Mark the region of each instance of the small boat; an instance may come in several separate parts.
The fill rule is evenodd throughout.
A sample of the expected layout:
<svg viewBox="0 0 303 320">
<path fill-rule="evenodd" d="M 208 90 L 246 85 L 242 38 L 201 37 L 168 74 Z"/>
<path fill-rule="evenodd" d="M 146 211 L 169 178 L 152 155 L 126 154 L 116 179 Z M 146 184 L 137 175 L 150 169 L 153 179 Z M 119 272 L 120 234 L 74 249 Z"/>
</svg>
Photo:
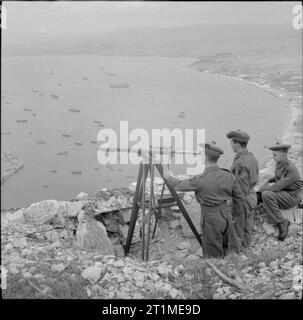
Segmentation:
<svg viewBox="0 0 303 320">
<path fill-rule="evenodd" d="M 73 112 L 81 112 L 81 110 L 73 108 L 69 108 L 68 111 Z"/>
<path fill-rule="evenodd" d="M 97 123 L 103 123 L 101 121 L 95 120 L 92 122 Z"/>
<path fill-rule="evenodd" d="M 75 145 L 77 145 L 81 146 L 83 144 L 80 142 L 75 142 Z"/>
<path fill-rule="evenodd" d="M 128 88 L 131 86 L 128 84 L 113 84 L 115 85 L 111 85 L 108 87 L 113 88 Z"/>
<path fill-rule="evenodd" d="M 96 141 L 91 140 L 90 142 L 94 144 L 96 144 L 98 142 Z"/>
<path fill-rule="evenodd" d="M 32 92 L 37 93 L 40 91 L 38 90 L 31 90 Z"/>
<path fill-rule="evenodd" d="M 67 155 L 69 153 L 66 151 L 62 152 L 57 153 L 57 155 Z"/>
<path fill-rule="evenodd" d="M 36 114 L 34 113 L 32 113 L 32 116 L 36 116 Z"/>
<path fill-rule="evenodd" d="M 50 170 L 50 173 L 56 173 L 58 171 L 56 170 Z"/>
<path fill-rule="evenodd" d="M 88 78 L 84 77 L 83 80 L 88 80 Z"/>
<path fill-rule="evenodd" d="M 179 114 L 178 117 L 181 118 L 185 118 L 185 115 Z"/>
<path fill-rule="evenodd" d="M 58 99 L 60 97 L 54 94 L 51 94 L 50 97 L 52 97 L 54 99 Z"/>
<path fill-rule="evenodd" d="M 116 74 L 112 73 L 107 73 L 108 76 L 116 76 Z"/>
<path fill-rule="evenodd" d="M 10 135 L 11 133 L 7 131 L 5 131 L 5 130 L 1 132 L 3 135 Z"/>
<path fill-rule="evenodd" d="M 62 134 L 62 137 L 71 137 L 71 135 L 67 134 Z"/>
<path fill-rule="evenodd" d="M 72 174 L 82 174 L 82 171 L 72 171 Z"/>
<path fill-rule="evenodd" d="M 26 108 L 24 108 L 24 111 L 32 111 L 32 109 Z"/>
<path fill-rule="evenodd" d="M 62 84 L 60 83 L 57 84 L 58 86 L 62 86 Z"/>
<path fill-rule="evenodd" d="M 44 188 L 48 188 L 48 186 L 46 185 L 41 186 Z"/>
<path fill-rule="evenodd" d="M 98 171 L 100 169 L 98 168 L 94 168 L 95 171 Z"/>
<path fill-rule="evenodd" d="M 42 140 L 37 140 L 36 143 L 39 144 L 44 144 L 46 143 Z"/>
<path fill-rule="evenodd" d="M 21 123 L 25 123 L 29 121 L 27 120 L 17 120 L 16 122 Z"/>
</svg>

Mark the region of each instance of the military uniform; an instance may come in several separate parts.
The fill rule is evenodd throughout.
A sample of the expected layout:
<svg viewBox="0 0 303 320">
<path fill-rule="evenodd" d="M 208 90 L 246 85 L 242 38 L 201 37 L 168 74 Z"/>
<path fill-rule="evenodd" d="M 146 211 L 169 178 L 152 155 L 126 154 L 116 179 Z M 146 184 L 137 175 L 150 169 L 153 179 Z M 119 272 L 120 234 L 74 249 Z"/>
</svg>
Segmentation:
<svg viewBox="0 0 303 320">
<path fill-rule="evenodd" d="M 241 207 L 244 201 L 244 196 L 234 176 L 228 170 L 219 168 L 218 165 L 213 165 L 206 168 L 203 173 L 186 180 L 180 181 L 174 177 L 167 178 L 168 183 L 174 187 L 178 191 L 194 191 L 197 199 L 201 207 L 201 219 L 202 241 L 203 252 L 204 256 L 215 257 L 223 256 L 230 247 L 232 227 L 232 216 L 236 217 L 242 214 Z M 222 154 L 223 152 L 220 148 L 216 147 L 211 144 L 210 147 L 205 149 L 205 153 L 218 153 Z M 233 200 L 232 212 L 227 202 Z"/>
<path fill-rule="evenodd" d="M 252 230 L 254 222 L 254 213 L 257 203 L 257 195 L 253 188 L 254 188 L 258 181 L 259 169 L 259 165 L 257 160 L 253 154 L 246 149 L 241 152 L 236 154 L 234 158 L 233 163 L 230 170 L 234 175 L 245 197 L 245 200 L 243 206 L 243 214 L 237 219 L 233 225 L 234 229 L 234 249 L 239 252 L 242 247 L 248 248 L 250 246 L 252 239 Z M 236 142 L 245 142 L 247 143 L 250 138 L 248 134 L 240 130 L 236 131 L 230 131 L 226 136 Z"/>
<path fill-rule="evenodd" d="M 276 165 L 275 172 L 275 176 L 271 178 L 266 182 L 270 183 L 274 183 L 272 185 L 264 186 L 260 188 L 259 192 L 261 193 L 263 204 L 267 214 L 269 222 L 278 225 L 285 220 L 282 215 L 280 209 L 288 209 L 297 206 L 300 200 L 300 195 L 302 188 L 303 182 L 301 179 L 300 174 L 297 168 L 290 160 L 286 159 L 285 161 L 279 162 Z M 290 146 L 277 143 L 276 145 L 269 148 L 270 150 L 275 151 L 283 151 L 287 152 Z"/>
</svg>

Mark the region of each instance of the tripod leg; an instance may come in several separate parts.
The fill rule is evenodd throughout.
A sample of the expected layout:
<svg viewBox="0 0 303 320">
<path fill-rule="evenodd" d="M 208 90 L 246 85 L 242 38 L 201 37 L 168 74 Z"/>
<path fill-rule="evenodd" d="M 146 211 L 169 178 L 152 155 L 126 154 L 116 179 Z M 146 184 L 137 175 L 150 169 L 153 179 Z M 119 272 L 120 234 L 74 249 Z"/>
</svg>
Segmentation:
<svg viewBox="0 0 303 320">
<path fill-rule="evenodd" d="M 136 188 L 133 201 L 133 205 L 132 210 L 130 222 L 128 232 L 125 249 L 126 256 L 129 252 L 130 247 L 136 222 L 138 215 L 139 208 L 138 206 L 138 202 L 140 195 L 140 189 L 142 181 L 143 167 L 141 163 L 140 166 L 137 181 Z"/>
<path fill-rule="evenodd" d="M 158 221 L 158 220 L 161 215 L 161 211 L 162 213 L 161 209 L 162 201 L 165 188 L 165 183 L 163 180 L 163 184 L 161 192 L 160 201 L 158 201 L 158 210 L 155 211 L 155 223 L 153 232 L 152 239 L 154 239 L 155 234 Z"/>
<path fill-rule="evenodd" d="M 145 197 L 146 191 L 145 193 L 146 180 L 148 173 L 148 168 L 144 163 L 143 165 L 143 169 L 142 188 L 142 197 L 141 201 L 142 213 L 142 223 L 141 242 L 141 252 L 142 260 L 144 260 L 145 248 Z"/>
<path fill-rule="evenodd" d="M 148 261 L 149 257 L 149 250 L 150 240 L 151 222 L 151 216 L 153 208 L 154 188 L 153 190 L 154 176 L 154 164 L 151 164 L 150 167 L 150 192 L 149 203 L 148 222 L 147 239 L 146 250 L 145 261 Z"/>
<path fill-rule="evenodd" d="M 202 246 L 202 242 L 200 237 L 196 229 L 187 212 L 183 205 L 183 204 L 173 187 L 172 187 L 167 183 L 166 182 L 163 176 L 163 169 L 162 164 L 156 164 L 156 166 L 160 174 L 164 180 L 171 194 L 176 201 L 182 213 L 188 224 L 195 236 L 200 245 Z"/>
</svg>

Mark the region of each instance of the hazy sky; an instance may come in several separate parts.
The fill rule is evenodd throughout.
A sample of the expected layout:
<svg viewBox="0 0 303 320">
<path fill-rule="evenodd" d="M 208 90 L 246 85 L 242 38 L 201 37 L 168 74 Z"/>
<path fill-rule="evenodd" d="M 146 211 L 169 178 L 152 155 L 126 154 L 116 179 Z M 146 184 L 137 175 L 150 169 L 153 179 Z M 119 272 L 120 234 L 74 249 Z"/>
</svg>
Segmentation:
<svg viewBox="0 0 303 320">
<path fill-rule="evenodd" d="M 114 1 L 71 2 L 65 1 L 44 2 L 40 1 L 26 2 L 10 2 L 2 1 L 7 10 L 7 28 L 4 33 L 21 35 L 29 33 L 47 33 L 58 34 L 81 33 L 98 33 L 110 31 L 119 28 L 139 26 L 178 26 L 209 23 L 215 24 L 230 23 L 281 23 L 290 24 L 293 18 L 292 9 L 298 2 L 152 2 L 134 1 L 130 2 Z"/>
</svg>

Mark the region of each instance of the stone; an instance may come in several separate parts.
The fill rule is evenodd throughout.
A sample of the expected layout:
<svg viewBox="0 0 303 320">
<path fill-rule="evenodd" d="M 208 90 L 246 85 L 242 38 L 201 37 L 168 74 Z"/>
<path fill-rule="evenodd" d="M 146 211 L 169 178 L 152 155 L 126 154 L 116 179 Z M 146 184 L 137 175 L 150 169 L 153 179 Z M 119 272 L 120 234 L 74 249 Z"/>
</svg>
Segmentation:
<svg viewBox="0 0 303 320">
<path fill-rule="evenodd" d="M 186 249 L 190 249 L 192 246 L 190 242 L 189 241 L 185 241 L 178 244 L 178 249 L 182 250 Z"/>
<path fill-rule="evenodd" d="M 288 220 L 292 223 L 296 222 L 295 221 L 295 208 L 290 208 L 292 209 L 282 210 L 282 214 L 284 218 Z"/>
<path fill-rule="evenodd" d="M 65 265 L 62 263 L 58 264 L 56 264 L 51 266 L 51 270 L 57 272 L 61 272 L 65 269 Z"/>
<path fill-rule="evenodd" d="M 46 235 L 47 240 L 53 243 L 60 242 L 60 239 L 57 232 L 55 231 L 57 230 L 53 230 L 45 232 L 45 237 Z"/>
<path fill-rule="evenodd" d="M 167 266 L 163 263 L 159 265 L 156 269 L 160 276 L 167 277 L 169 273 L 169 270 Z"/>
<path fill-rule="evenodd" d="M 77 218 L 78 222 L 80 222 L 86 219 L 87 218 L 86 213 L 84 210 L 80 210 L 80 212 L 78 214 Z"/>
<path fill-rule="evenodd" d="M 174 254 L 175 259 L 180 260 L 182 260 L 190 254 L 189 250 L 188 249 L 184 249 L 184 250 L 177 251 L 175 255 Z"/>
<path fill-rule="evenodd" d="M 12 223 L 20 222 L 24 222 L 25 218 L 24 215 L 24 211 L 21 209 L 19 209 L 19 210 L 13 213 L 7 213 L 5 217 L 9 222 L 14 222 Z"/>
<path fill-rule="evenodd" d="M 115 196 L 112 196 L 109 200 L 108 202 L 111 207 L 116 207 L 118 204 L 117 200 Z"/>
<path fill-rule="evenodd" d="M 134 292 L 133 299 L 144 299 L 144 297 L 141 293 L 137 292 L 135 294 Z"/>
<path fill-rule="evenodd" d="M 284 294 L 279 297 L 281 299 L 285 300 L 289 300 L 296 299 L 296 296 L 294 292 L 290 292 L 285 294 Z"/>
<path fill-rule="evenodd" d="M 262 226 L 266 234 L 271 235 L 269 234 L 274 234 L 275 232 L 275 227 L 273 225 L 266 222 L 264 222 Z"/>
<path fill-rule="evenodd" d="M 173 206 L 172 205 L 171 210 L 179 212 L 177 211 L 180 211 L 180 208 L 177 206 Z"/>
<path fill-rule="evenodd" d="M 80 192 L 75 198 L 75 199 L 79 199 L 79 200 L 87 196 L 88 196 L 88 194 L 83 192 Z"/>
<path fill-rule="evenodd" d="M 32 204 L 31 206 L 24 210 L 24 216 L 26 221 L 32 224 L 37 225 L 42 225 L 51 221 L 57 214 L 60 209 L 60 205 L 58 201 L 54 200 L 45 200 L 47 201 L 43 201 L 36 203 Z"/>
<path fill-rule="evenodd" d="M 185 258 L 184 263 L 194 263 L 200 260 L 201 258 L 198 256 L 194 254 L 191 254 L 189 255 Z"/>
<path fill-rule="evenodd" d="M 172 299 L 175 299 L 179 294 L 180 296 L 180 291 L 174 288 L 172 288 L 169 293 Z"/>
<path fill-rule="evenodd" d="M 302 225 L 292 224 L 289 227 L 288 237 L 289 236 L 293 236 L 301 233 L 299 232 L 302 232 Z"/>
<path fill-rule="evenodd" d="M 93 219 L 89 219 L 82 222 L 78 225 L 76 232 L 76 242 L 78 246 L 85 250 L 94 251 L 98 252 L 105 255 L 114 255 L 115 251 L 113 246 L 108 236 L 105 228 L 103 224 Z"/>
<path fill-rule="evenodd" d="M 103 269 L 101 267 L 95 266 L 89 266 L 91 267 L 87 267 L 81 274 L 81 276 L 85 279 L 89 281 L 93 284 L 97 282 L 100 279 L 101 275 Z"/>
<path fill-rule="evenodd" d="M 176 229 L 177 227 L 181 227 L 181 223 L 179 219 L 175 219 L 170 221 L 169 222 L 169 228 L 172 229 Z"/>
<path fill-rule="evenodd" d="M 203 252 L 201 247 L 197 249 L 194 253 L 196 255 L 200 257 L 203 257 Z"/>
<path fill-rule="evenodd" d="M 83 207 L 83 205 L 84 205 L 82 201 L 77 201 L 73 202 L 65 202 L 64 204 L 66 208 L 67 216 L 72 217 L 77 217 L 79 213 Z"/>
</svg>

